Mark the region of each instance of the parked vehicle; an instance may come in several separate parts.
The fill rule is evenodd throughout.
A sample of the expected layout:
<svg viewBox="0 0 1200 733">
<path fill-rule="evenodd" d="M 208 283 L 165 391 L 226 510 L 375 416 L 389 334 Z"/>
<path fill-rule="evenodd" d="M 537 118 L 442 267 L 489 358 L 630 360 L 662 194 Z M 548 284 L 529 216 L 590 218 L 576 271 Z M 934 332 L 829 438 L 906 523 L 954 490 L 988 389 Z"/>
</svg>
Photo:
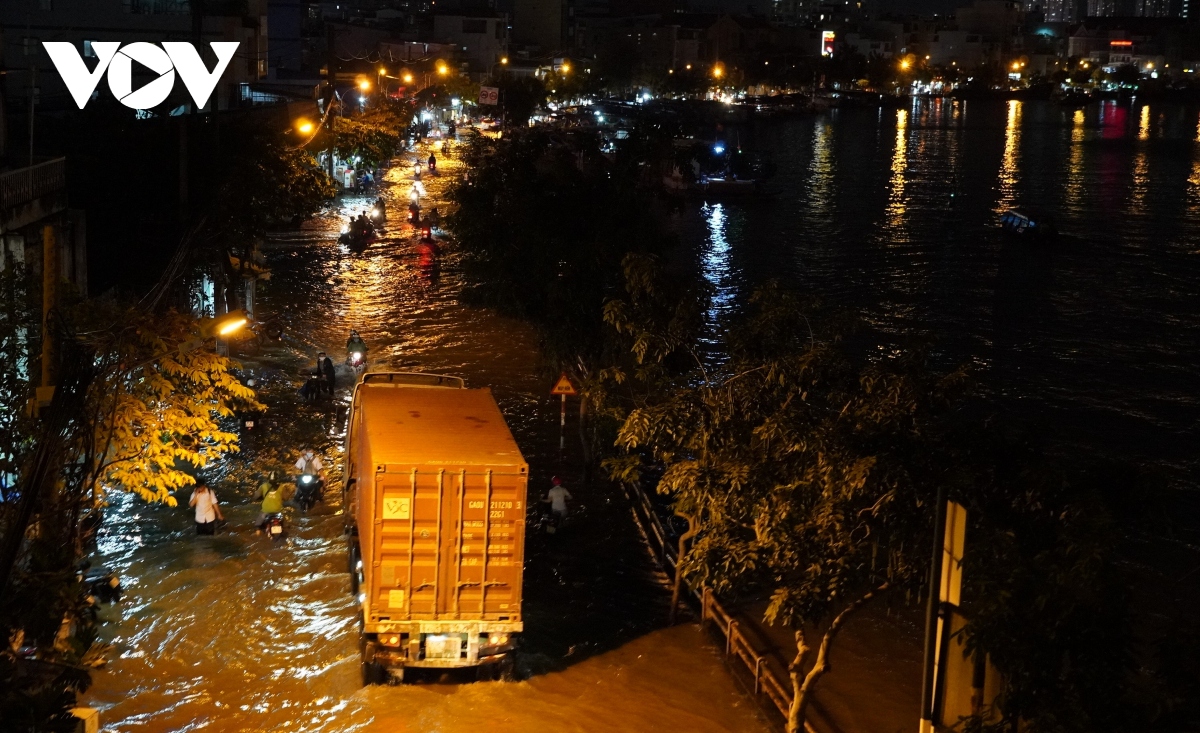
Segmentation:
<svg viewBox="0 0 1200 733">
<path fill-rule="evenodd" d="M 403 679 L 406 668 L 477 668 L 490 675 L 508 668 L 522 622 L 522 577 L 528 467 L 489 389 L 468 389 L 461 378 L 415 373 L 375 372 L 366 374 L 353 392 L 346 451 L 345 493 L 351 585 L 361 603 L 361 646 L 364 684 Z"/>
</svg>

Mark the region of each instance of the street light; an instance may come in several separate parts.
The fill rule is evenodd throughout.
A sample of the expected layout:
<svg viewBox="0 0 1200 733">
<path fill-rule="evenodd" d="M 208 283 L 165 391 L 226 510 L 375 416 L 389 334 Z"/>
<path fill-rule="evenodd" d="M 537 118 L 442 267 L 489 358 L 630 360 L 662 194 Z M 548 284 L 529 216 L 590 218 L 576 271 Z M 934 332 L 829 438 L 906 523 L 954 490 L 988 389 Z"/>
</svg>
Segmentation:
<svg viewBox="0 0 1200 733">
<path fill-rule="evenodd" d="M 411 84 L 413 81 L 413 76 L 410 72 L 405 72 L 402 77 L 403 81 L 407 84 Z"/>
<path fill-rule="evenodd" d="M 231 335 L 243 329 L 250 322 L 249 314 L 242 310 L 236 310 L 215 318 L 203 318 L 198 325 L 198 333 L 196 337 L 179 345 L 180 353 L 188 353 L 201 347 L 208 339 L 220 339 Z M 154 358 L 161 358 L 162 353 Z M 217 350 L 221 349 L 220 343 Z"/>
<path fill-rule="evenodd" d="M 570 69 L 570 64 L 567 62 L 563 62 L 561 66 L 561 72 L 564 74 L 569 73 Z"/>
<path fill-rule="evenodd" d="M 358 83 L 358 87 L 364 92 L 368 91 L 371 87 L 371 83 L 366 79 L 361 79 Z"/>
<path fill-rule="evenodd" d="M 506 65 L 510 62 L 507 56 L 500 58 L 500 62 L 502 65 Z"/>
<path fill-rule="evenodd" d="M 220 336 L 228 336 L 242 329 L 249 321 L 248 315 L 242 311 L 235 311 L 215 320 L 211 327 L 214 332 Z"/>
<path fill-rule="evenodd" d="M 448 72 L 448 67 L 444 64 L 439 64 L 437 68 L 437 74 L 445 76 Z"/>
<path fill-rule="evenodd" d="M 910 60 L 905 59 L 900 62 L 900 70 L 908 70 L 911 65 Z"/>
<path fill-rule="evenodd" d="M 308 135 L 313 131 L 314 127 L 312 122 L 306 119 L 301 119 L 297 121 L 296 128 L 301 134 Z"/>
<path fill-rule="evenodd" d="M 715 78 L 720 79 L 724 73 L 724 69 L 719 64 L 712 69 L 712 74 Z"/>
</svg>

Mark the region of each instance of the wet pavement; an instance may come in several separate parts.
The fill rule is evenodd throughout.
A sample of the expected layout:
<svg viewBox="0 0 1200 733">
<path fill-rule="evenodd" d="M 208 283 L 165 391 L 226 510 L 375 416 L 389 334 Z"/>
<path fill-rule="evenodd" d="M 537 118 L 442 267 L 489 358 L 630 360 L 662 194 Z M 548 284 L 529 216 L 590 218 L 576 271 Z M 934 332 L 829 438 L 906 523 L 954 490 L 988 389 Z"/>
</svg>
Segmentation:
<svg viewBox="0 0 1200 733">
<path fill-rule="evenodd" d="M 347 215 L 361 211 L 373 197 L 348 199 L 300 229 L 271 237 L 266 248 L 272 279 L 259 289 L 259 317 L 278 338 L 241 351 L 270 409 L 246 438 L 243 456 L 210 470 L 229 525 L 215 538 L 195 538 L 184 491 L 178 508 L 147 506 L 127 496 L 116 497 L 99 541 L 99 561 L 120 573 L 128 589 L 123 603 L 103 611 L 102 633 L 115 647 L 113 662 L 96 676 L 84 702 L 100 709 L 106 731 L 141 731 L 655 731 L 670 727 L 699 731 L 767 731 L 752 701 L 737 689 L 714 648 L 694 625 L 662 629 L 669 593 L 616 491 L 580 485 L 571 460 L 558 460 L 557 405 L 548 395 L 552 375 L 540 363 L 534 334 L 522 324 L 456 302 L 462 284 L 452 243 L 435 262 L 421 259 L 410 227 L 398 225 L 411 183 L 411 165 L 389 171 L 385 193 L 395 223 L 363 253 L 351 253 L 334 241 Z M 339 487 L 340 453 L 350 376 L 342 366 L 336 396 L 305 404 L 294 394 L 316 351 L 324 349 L 338 363 L 350 328 L 358 329 L 370 347 L 370 369 L 422 370 L 465 376 L 471 386 L 491 386 L 531 467 L 531 491 L 545 492 L 552 474 L 562 475 L 578 501 L 575 522 L 557 536 L 531 533 L 527 548 L 525 632 L 516 682 L 468 682 L 461 678 L 428 679 L 400 686 L 364 688 L 360 684 L 357 607 L 350 595 L 340 499 L 335 489 L 307 516 L 288 509 L 289 541 L 280 545 L 255 535 L 251 526 L 258 509 L 248 498 L 255 473 L 291 463 L 301 442 L 316 445 L 330 467 L 330 487 Z M 422 181 L 435 200 L 455 166 L 441 155 L 442 177 Z"/>
</svg>

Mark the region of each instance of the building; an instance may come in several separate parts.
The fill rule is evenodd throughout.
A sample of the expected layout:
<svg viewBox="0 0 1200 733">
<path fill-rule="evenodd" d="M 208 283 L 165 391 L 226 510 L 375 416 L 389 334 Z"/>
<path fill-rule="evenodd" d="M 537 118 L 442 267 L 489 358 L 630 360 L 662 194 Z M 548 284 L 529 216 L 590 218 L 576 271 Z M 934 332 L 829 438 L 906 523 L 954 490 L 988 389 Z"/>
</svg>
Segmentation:
<svg viewBox="0 0 1200 733">
<path fill-rule="evenodd" d="M 493 12 L 482 11 L 469 14 L 439 14 L 434 16 L 433 34 L 436 41 L 454 47 L 459 57 L 467 64 L 469 72 L 476 78 L 488 75 L 495 66 L 508 55 L 509 38 L 507 16 Z"/>
<path fill-rule="evenodd" d="M 84 211 L 68 209 L 66 174 L 66 159 L 60 157 L 0 174 L 0 271 L 18 265 L 25 265 L 35 280 L 40 280 L 44 271 L 43 240 L 47 226 L 53 231 L 55 244 L 54 266 L 58 275 L 55 280 L 69 284 L 78 294 L 86 296 L 88 291 L 87 260 Z"/>
<path fill-rule="evenodd" d="M 1049 23 L 1069 23 L 1081 21 L 1088 13 L 1088 0 L 1041 0 L 1040 9 L 1044 16 L 1044 20 Z"/>
<path fill-rule="evenodd" d="M 553 53 L 574 46 L 574 3 L 570 0 L 513 0 L 512 37 L 514 42 L 522 45 L 536 47 L 542 54 Z"/>
</svg>

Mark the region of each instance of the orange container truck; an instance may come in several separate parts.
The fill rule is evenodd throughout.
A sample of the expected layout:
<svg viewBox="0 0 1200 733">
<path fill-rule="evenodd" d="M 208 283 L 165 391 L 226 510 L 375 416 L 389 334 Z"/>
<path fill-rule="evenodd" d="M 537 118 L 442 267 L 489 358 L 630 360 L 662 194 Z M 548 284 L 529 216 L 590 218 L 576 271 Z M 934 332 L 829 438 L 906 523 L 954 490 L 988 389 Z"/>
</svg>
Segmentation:
<svg viewBox="0 0 1200 733">
<path fill-rule="evenodd" d="M 406 668 L 478 668 L 490 675 L 502 674 L 510 665 L 517 635 L 523 630 L 521 610 L 523 557 L 528 467 L 489 389 L 468 389 L 461 378 L 409 373 L 379 372 L 366 374 L 354 389 L 347 436 L 344 498 L 348 526 L 351 585 L 361 604 L 361 647 L 364 684 L 403 679 Z"/>
</svg>

